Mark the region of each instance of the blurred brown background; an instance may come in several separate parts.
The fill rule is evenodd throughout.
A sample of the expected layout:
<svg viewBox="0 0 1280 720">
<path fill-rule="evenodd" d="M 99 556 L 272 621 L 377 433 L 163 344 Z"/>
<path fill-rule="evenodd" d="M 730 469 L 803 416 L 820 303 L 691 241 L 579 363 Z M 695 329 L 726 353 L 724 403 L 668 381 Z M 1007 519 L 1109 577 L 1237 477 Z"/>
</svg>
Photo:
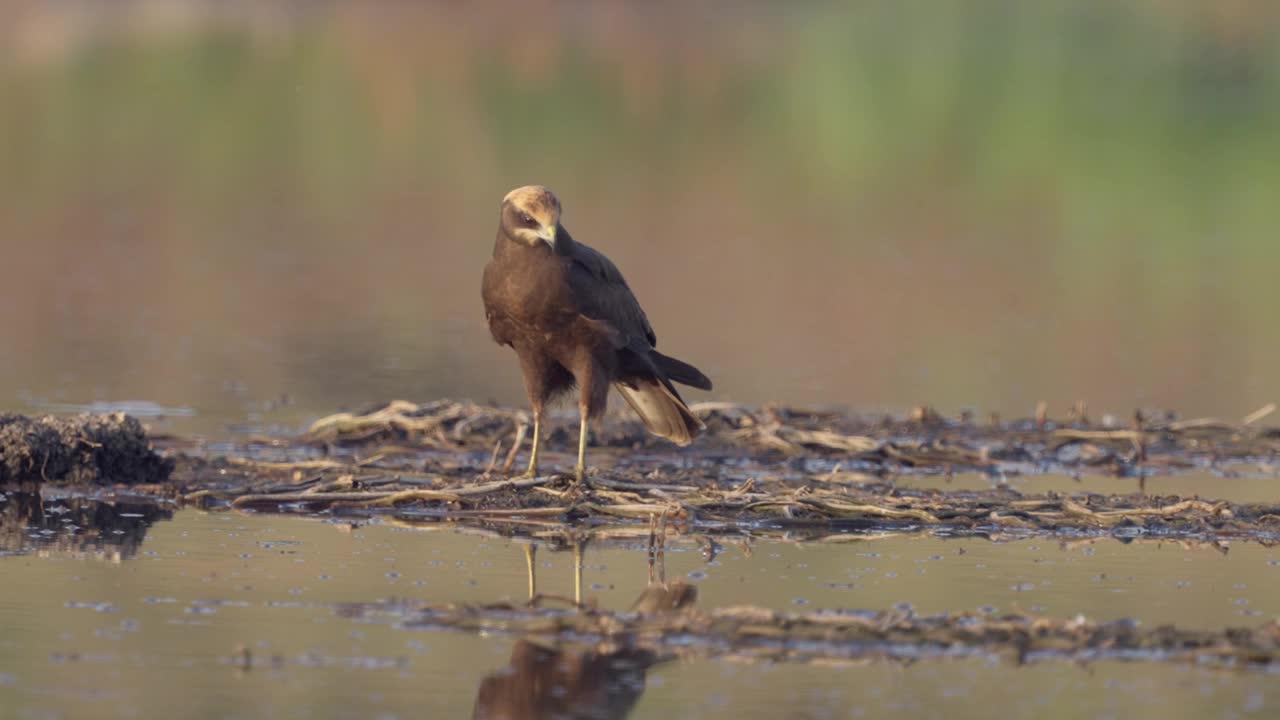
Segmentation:
<svg viewBox="0 0 1280 720">
<path fill-rule="evenodd" d="M 524 403 L 514 359 L 489 340 L 477 291 L 504 192 L 517 184 L 546 183 L 560 194 L 571 233 L 608 253 L 624 270 L 658 330 L 660 347 L 699 365 L 717 381 L 716 398 L 898 410 L 920 403 L 1023 415 L 1041 398 L 1059 410 L 1081 397 L 1095 410 L 1127 414 L 1138 404 L 1237 417 L 1279 396 L 1276 268 L 1280 267 L 1280 4 L 1150 0 L 737 3 L 645 3 L 15 2 L 0 5 L 0 411 L 144 400 L 196 412 L 178 427 L 218 435 L 231 423 L 295 425 L 337 407 L 376 399 L 451 396 Z"/>
</svg>

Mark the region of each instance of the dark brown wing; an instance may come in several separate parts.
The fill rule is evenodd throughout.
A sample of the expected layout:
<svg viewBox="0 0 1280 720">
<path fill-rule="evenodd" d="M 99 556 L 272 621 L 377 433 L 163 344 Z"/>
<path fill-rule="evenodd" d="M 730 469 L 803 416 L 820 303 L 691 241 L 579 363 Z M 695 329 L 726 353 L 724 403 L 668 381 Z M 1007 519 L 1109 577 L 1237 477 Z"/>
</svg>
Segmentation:
<svg viewBox="0 0 1280 720">
<path fill-rule="evenodd" d="M 619 376 L 614 379 L 614 386 L 651 431 L 680 445 L 686 445 L 705 427 L 684 402 L 672 384 L 672 379 L 709 390 L 712 382 L 690 365 L 655 352 L 656 336 L 637 300 L 615 265 L 598 251 L 569 239 L 567 254 L 571 258 L 568 280 L 579 314 L 608 325 L 615 332 L 614 344 L 618 348 Z"/>
<path fill-rule="evenodd" d="M 569 242 L 568 256 L 572 259 L 569 281 L 579 312 L 592 319 L 605 322 L 618 333 L 617 346 L 632 351 L 640 365 L 633 369 L 644 375 L 650 369 L 665 382 L 672 381 L 705 390 L 712 390 L 712 382 L 701 371 L 689 364 L 656 351 L 656 336 L 645 314 L 616 266 L 601 253 L 586 245 L 574 242 L 564 233 Z"/>
<path fill-rule="evenodd" d="M 496 260 L 491 260 L 484 269 L 481 288 L 485 314 L 493 338 L 499 345 L 511 345 L 512 339 L 506 320 L 506 304 L 507 298 L 502 295 L 501 288 L 501 269 L 496 266 Z"/>
<path fill-rule="evenodd" d="M 656 336 L 643 310 L 618 269 L 606 256 L 592 248 L 567 237 L 568 255 L 571 261 L 568 278 L 575 302 L 581 314 L 589 318 L 607 323 L 619 334 L 618 346 L 644 353 L 656 345 Z"/>
</svg>

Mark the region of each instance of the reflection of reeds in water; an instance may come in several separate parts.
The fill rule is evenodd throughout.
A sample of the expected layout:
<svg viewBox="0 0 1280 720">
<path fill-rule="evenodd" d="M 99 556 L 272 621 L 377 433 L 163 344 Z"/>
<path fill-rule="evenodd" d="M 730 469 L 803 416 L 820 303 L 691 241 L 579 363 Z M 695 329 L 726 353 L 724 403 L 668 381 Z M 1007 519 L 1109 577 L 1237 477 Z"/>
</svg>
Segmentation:
<svg viewBox="0 0 1280 720">
<path fill-rule="evenodd" d="M 118 562 L 136 555 L 151 525 L 156 521 L 172 519 L 173 510 L 145 500 L 119 501 L 112 502 L 80 497 L 45 499 L 38 493 L 14 493 L 0 494 L 0 554 L 24 554 L 33 552 L 41 555 L 66 554 L 77 556 L 91 556 Z"/>
<path fill-rule="evenodd" d="M 646 670 L 663 658 L 652 649 L 632 647 L 623 636 L 588 648 L 570 646 L 550 647 L 522 638 L 515 642 L 508 665 L 486 677 L 480 685 L 473 713 L 475 720 L 606 720 L 626 717 L 644 690 Z M 632 605 L 631 612 L 644 615 L 677 612 L 696 603 L 696 587 L 681 581 L 667 582 L 665 578 L 665 522 L 659 534 L 656 520 L 651 526 L 649 542 L 649 580 L 646 588 Z M 573 542 L 575 603 L 581 605 L 581 574 L 585 542 Z M 535 604 L 543 597 L 537 593 L 535 562 L 536 545 L 525 545 L 528 566 L 530 602 Z"/>
</svg>

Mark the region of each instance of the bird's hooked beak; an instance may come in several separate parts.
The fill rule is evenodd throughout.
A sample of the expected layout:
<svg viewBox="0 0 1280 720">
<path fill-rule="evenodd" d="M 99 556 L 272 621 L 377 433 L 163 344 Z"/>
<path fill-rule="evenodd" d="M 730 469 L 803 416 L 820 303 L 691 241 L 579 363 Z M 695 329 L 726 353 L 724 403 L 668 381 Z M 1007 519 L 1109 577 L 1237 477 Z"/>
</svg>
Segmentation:
<svg viewBox="0 0 1280 720">
<path fill-rule="evenodd" d="M 553 225 L 549 227 L 544 226 L 540 228 L 536 236 L 541 239 L 554 249 L 556 246 L 557 225 Z"/>
</svg>

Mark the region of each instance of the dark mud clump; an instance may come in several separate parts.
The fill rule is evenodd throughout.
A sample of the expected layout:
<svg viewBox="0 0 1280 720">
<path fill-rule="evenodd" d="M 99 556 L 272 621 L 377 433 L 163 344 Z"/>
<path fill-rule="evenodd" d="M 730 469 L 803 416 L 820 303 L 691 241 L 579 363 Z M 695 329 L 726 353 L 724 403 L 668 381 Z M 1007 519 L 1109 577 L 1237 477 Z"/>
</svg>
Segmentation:
<svg viewBox="0 0 1280 720">
<path fill-rule="evenodd" d="M 136 419 L 120 412 L 102 415 L 85 414 L 71 417 L 44 416 L 30 417 L 14 414 L 0 414 L 0 485 L 23 483 L 49 483 L 69 485 L 98 484 L 153 484 L 167 481 L 173 466 L 172 461 L 161 457 L 154 451 L 142 426 Z"/>
</svg>

